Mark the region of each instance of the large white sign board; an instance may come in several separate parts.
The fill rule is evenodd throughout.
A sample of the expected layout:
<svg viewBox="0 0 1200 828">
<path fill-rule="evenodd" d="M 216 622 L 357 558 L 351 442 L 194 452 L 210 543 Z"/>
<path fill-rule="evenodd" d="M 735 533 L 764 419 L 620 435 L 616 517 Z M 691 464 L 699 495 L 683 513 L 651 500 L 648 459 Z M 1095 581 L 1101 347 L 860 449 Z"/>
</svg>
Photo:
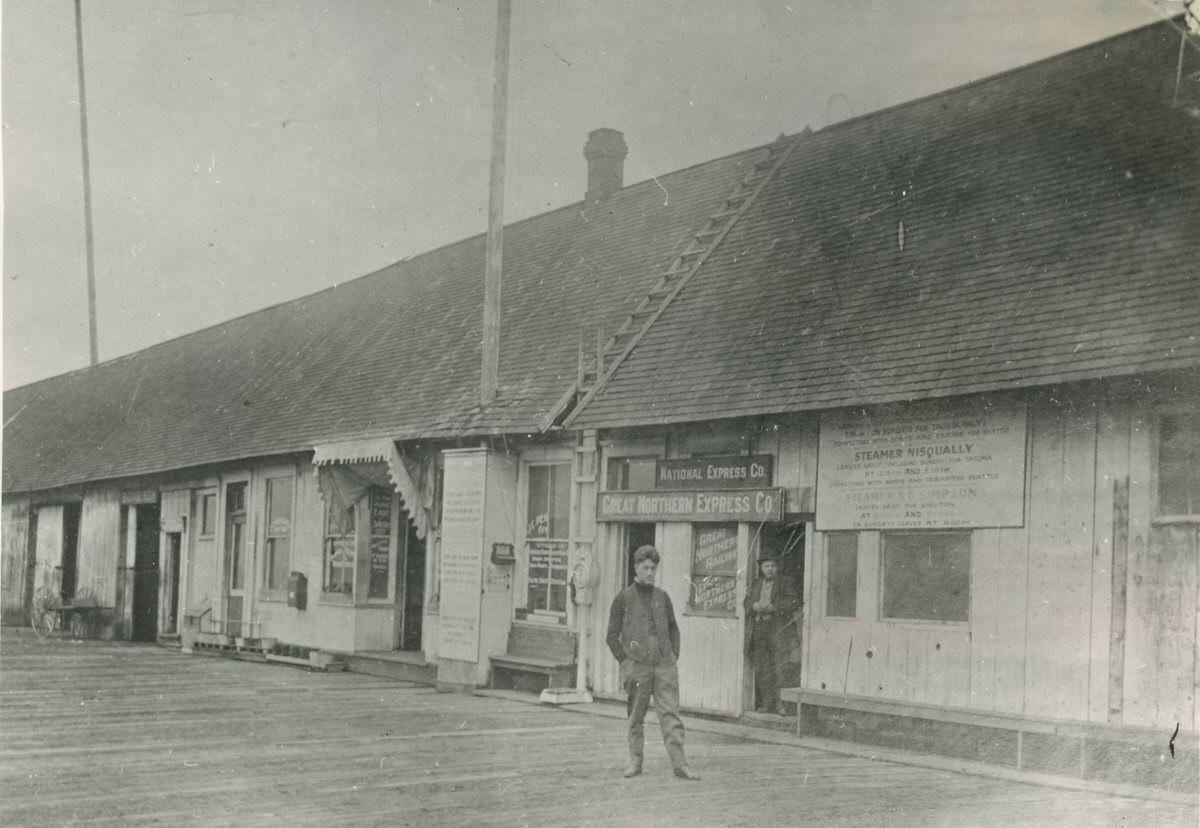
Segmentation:
<svg viewBox="0 0 1200 828">
<path fill-rule="evenodd" d="M 988 404 L 984 401 L 936 403 L 914 403 L 866 411 L 854 410 L 821 416 L 815 528 L 819 531 L 843 530 L 1008 527 L 1024 524 L 1025 437 L 1026 415 L 1023 403 Z"/>
<path fill-rule="evenodd" d="M 445 459 L 440 576 L 441 589 L 438 657 L 474 662 L 478 660 L 484 537 L 484 501 L 486 458 L 483 453 L 446 452 Z"/>
</svg>

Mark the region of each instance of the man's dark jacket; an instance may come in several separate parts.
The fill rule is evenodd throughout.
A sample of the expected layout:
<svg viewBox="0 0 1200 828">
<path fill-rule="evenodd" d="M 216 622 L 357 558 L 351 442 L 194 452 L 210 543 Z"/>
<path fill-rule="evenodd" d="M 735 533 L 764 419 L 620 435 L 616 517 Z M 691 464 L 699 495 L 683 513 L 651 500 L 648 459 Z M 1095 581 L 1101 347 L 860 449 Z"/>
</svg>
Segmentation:
<svg viewBox="0 0 1200 828">
<path fill-rule="evenodd" d="M 635 583 L 619 592 L 613 602 L 610 612 L 606 643 L 619 663 L 627 658 L 635 662 L 656 662 L 675 661 L 680 649 L 680 636 L 670 598 L 664 590 L 653 586 L 645 586 Z"/>
</svg>

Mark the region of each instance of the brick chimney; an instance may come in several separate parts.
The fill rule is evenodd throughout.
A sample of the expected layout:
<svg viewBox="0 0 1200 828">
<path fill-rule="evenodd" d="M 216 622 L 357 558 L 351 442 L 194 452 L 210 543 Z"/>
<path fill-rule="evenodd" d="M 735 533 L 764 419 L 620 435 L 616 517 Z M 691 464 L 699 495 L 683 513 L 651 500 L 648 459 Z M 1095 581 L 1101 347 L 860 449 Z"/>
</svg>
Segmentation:
<svg viewBox="0 0 1200 828">
<path fill-rule="evenodd" d="M 629 150 L 620 131 L 608 128 L 601 128 L 590 132 L 583 152 L 588 164 L 588 187 L 585 199 L 587 203 L 597 202 L 623 187 L 623 164 Z"/>
</svg>

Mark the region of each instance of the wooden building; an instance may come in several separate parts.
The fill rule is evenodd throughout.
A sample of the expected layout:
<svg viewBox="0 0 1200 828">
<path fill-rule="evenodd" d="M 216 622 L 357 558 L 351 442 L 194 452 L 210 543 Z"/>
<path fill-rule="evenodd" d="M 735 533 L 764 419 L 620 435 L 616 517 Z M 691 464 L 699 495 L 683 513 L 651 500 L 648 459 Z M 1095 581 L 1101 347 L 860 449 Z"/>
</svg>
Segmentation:
<svg viewBox="0 0 1200 828">
<path fill-rule="evenodd" d="M 782 678 L 803 731 L 1056 771 L 1180 786 L 1196 776 L 1200 470 L 1200 48 L 1171 20 L 947 92 L 615 190 L 593 187 L 584 201 L 507 227 L 498 397 L 479 405 L 484 238 L 467 239 L 316 294 L 5 394 L 2 606 L 5 623 L 26 623 L 39 597 L 94 602 L 103 635 L 239 653 L 307 650 L 398 659 L 444 687 L 574 685 L 562 698 L 620 697 L 616 666 L 603 643 L 608 604 L 629 578 L 631 549 L 654 542 L 682 626 L 681 701 L 685 708 L 723 716 L 751 715 L 757 702 L 742 605 L 763 549 L 775 553 L 803 598 Z M 624 144 L 618 132 L 594 132 L 590 181 L 620 183 Z M 1176 725 L 1176 763 L 1160 759 Z"/>
<path fill-rule="evenodd" d="M 1195 788 L 1200 679 L 1197 558 L 1200 551 L 1200 156 L 1200 48 L 1177 21 L 1140 30 L 945 93 L 785 140 L 782 164 L 716 250 L 631 344 L 617 351 L 564 424 L 596 439 L 607 476 L 599 501 L 601 606 L 623 585 L 631 547 L 651 538 L 663 548 L 662 580 L 682 614 L 681 700 L 685 706 L 733 716 L 755 708 L 742 602 L 763 546 L 784 557 L 784 572 L 802 585 L 804 610 L 786 660 L 802 732 L 1096 777 Z M 618 696 L 616 673 L 597 645 L 596 693 Z M 714 566 L 714 531 L 737 555 Z M 775 515 L 760 512 L 778 491 L 785 499 Z"/>
</svg>

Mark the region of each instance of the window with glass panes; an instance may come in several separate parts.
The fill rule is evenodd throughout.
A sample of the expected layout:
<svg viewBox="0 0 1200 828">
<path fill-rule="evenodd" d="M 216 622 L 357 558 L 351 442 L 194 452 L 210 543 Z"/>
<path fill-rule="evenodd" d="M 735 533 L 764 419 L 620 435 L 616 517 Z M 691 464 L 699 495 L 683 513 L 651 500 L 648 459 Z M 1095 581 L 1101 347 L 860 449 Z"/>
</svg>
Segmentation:
<svg viewBox="0 0 1200 828">
<path fill-rule="evenodd" d="M 293 481 L 291 477 L 267 478 L 266 485 L 266 527 L 264 572 L 264 585 L 267 590 L 286 590 L 290 564 L 290 540 L 292 525 Z"/>
<path fill-rule="evenodd" d="M 527 612 L 565 613 L 567 607 L 570 464 L 528 465 L 525 540 L 525 553 L 527 580 Z"/>
<path fill-rule="evenodd" d="M 355 509 L 353 505 L 340 509 L 332 500 L 326 505 L 323 558 L 323 578 L 322 589 L 324 593 L 348 595 L 353 595 L 355 554 L 356 550 Z"/>
<path fill-rule="evenodd" d="M 1157 465 L 1157 516 L 1200 518 L 1200 414 L 1193 412 L 1164 414 L 1159 418 Z"/>
</svg>

